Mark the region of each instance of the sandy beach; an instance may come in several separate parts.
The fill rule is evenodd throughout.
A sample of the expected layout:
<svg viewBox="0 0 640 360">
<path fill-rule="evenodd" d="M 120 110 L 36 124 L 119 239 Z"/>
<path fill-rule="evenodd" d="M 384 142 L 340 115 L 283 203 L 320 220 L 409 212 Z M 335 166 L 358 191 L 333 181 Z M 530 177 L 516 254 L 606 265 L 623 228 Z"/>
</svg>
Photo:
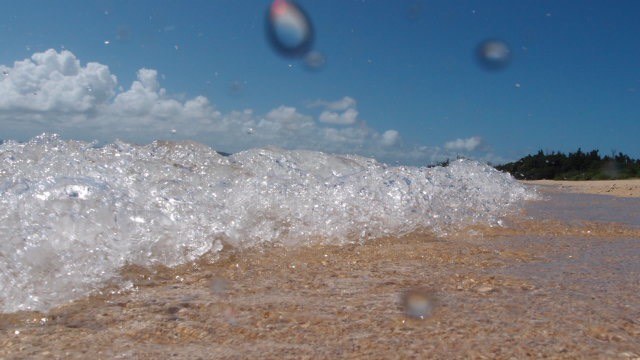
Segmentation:
<svg viewBox="0 0 640 360">
<path fill-rule="evenodd" d="M 365 358 L 369 359 L 442 358 L 496 359 L 547 358 L 571 359 L 580 358 L 640 359 L 640 228 L 621 224 L 589 222 L 577 224 L 519 216 L 510 220 L 507 227 L 466 229 L 458 234 L 439 239 L 429 234 L 416 234 L 345 246 L 322 246 L 291 248 L 275 246 L 258 249 L 223 251 L 219 258 L 207 258 L 172 269 L 159 268 L 152 271 L 134 267 L 122 270 L 122 276 L 132 282 L 132 290 L 103 289 L 103 293 L 56 308 L 47 313 L 27 312 L 0 315 L 0 359 L 209 359 L 280 358 L 305 359 Z M 401 302 L 403 292 L 418 289 L 427 293 L 431 310 L 423 319 L 407 316 Z M 610 211 L 617 211 L 615 200 Z"/>
<path fill-rule="evenodd" d="M 547 187 L 552 188 L 557 188 L 563 191 L 592 194 L 608 195 L 624 197 L 640 197 L 640 179 L 631 179 L 627 180 L 611 180 L 577 181 L 538 180 L 534 181 L 522 181 L 522 183 Z"/>
</svg>

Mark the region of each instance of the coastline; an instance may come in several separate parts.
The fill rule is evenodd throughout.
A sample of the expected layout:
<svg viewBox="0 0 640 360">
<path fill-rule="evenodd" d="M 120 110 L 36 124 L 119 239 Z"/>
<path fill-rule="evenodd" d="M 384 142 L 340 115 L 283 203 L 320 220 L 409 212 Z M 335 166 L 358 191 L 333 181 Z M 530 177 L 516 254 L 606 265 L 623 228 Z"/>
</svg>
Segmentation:
<svg viewBox="0 0 640 360">
<path fill-rule="evenodd" d="M 31 312 L 0 314 L 0 358 L 114 358 L 235 359 L 362 358 L 610 358 L 629 359 L 640 358 L 640 331 L 638 295 L 640 270 L 640 229 L 612 223 L 587 222 L 570 223 L 553 216 L 532 218 L 515 215 L 508 227 L 481 227 L 443 238 L 421 233 L 341 246 L 320 245 L 297 247 L 270 246 L 258 249 L 232 250 L 173 268 L 146 269 L 133 266 L 121 270 L 121 277 L 133 284 L 129 292 L 108 288 L 99 293 L 53 309 L 47 313 Z M 427 288 L 433 312 L 423 320 L 405 315 L 400 296 L 409 290 Z M 603 211 L 616 212 L 623 199 L 607 198 L 613 205 L 602 205 Z M 565 187 L 546 185 L 542 191 L 569 192 Z M 591 189 L 579 183 L 576 189 Z M 575 200 L 570 205 L 583 209 Z"/>
<path fill-rule="evenodd" d="M 557 180 L 522 180 L 521 183 L 531 185 L 542 186 L 549 190 L 554 190 L 575 193 L 605 195 L 634 198 L 640 197 L 640 179 L 627 179 L 625 180 L 593 180 L 579 181 Z"/>
</svg>

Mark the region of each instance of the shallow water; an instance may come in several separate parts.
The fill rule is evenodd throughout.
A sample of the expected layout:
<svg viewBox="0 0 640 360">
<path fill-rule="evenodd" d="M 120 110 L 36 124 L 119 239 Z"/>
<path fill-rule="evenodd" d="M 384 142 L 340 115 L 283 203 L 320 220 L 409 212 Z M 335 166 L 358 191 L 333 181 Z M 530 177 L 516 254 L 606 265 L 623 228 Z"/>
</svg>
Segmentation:
<svg viewBox="0 0 640 360">
<path fill-rule="evenodd" d="M 271 246 L 254 249 L 221 251 L 218 258 L 201 260 L 171 269 L 159 267 L 151 271 L 141 267 L 126 268 L 121 275 L 133 283 L 131 291 L 119 292 L 116 287 L 45 313 L 28 312 L 0 315 L 0 357 L 48 357 L 83 358 L 90 354 L 106 358 L 247 358 L 424 357 L 435 358 L 637 358 L 640 353 L 640 279 L 640 229 L 600 222 L 583 201 L 598 198 L 597 206 L 605 213 L 628 208 L 628 202 L 621 199 L 545 194 L 548 201 L 528 204 L 525 214 L 510 219 L 508 227 L 473 228 L 445 238 L 416 233 L 402 237 L 390 237 L 359 244 L 291 247 Z M 434 310 L 424 321 L 405 315 L 400 296 L 410 289 L 428 289 Z M 570 212 L 569 222 L 558 221 L 559 214 Z M 571 209 L 572 198 L 578 205 Z"/>
<path fill-rule="evenodd" d="M 556 219 L 560 221 L 572 223 L 582 221 L 594 221 L 612 223 L 619 223 L 635 227 L 640 227 L 640 198 L 617 198 L 605 195 L 598 195 L 556 192 L 546 192 L 547 201 L 541 201 L 531 202 L 526 208 L 527 214 L 538 219 Z"/>
</svg>

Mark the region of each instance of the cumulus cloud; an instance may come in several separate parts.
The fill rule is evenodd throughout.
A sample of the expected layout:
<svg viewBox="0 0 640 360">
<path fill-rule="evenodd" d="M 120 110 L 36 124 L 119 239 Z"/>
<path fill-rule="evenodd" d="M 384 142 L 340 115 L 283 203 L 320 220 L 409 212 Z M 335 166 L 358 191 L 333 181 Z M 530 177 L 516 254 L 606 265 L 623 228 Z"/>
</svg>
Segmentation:
<svg viewBox="0 0 640 360">
<path fill-rule="evenodd" d="M 90 62 L 84 65 L 69 51 L 48 50 L 9 66 L 0 65 L 0 124 L 3 138 L 26 139 L 43 132 L 56 132 L 65 137 L 110 142 L 117 138 L 142 144 L 157 139 L 188 139 L 202 142 L 218 150 L 233 152 L 255 147 L 274 145 L 285 148 L 316 150 L 335 153 L 354 153 L 375 157 L 383 161 L 425 164 L 452 157 L 438 147 L 418 147 L 406 148 L 401 145 L 399 132 L 392 129 L 380 133 L 358 120 L 357 101 L 348 96 L 336 101 L 317 100 L 311 107 L 321 107 L 322 112 L 317 119 L 301 112 L 294 107 L 284 105 L 276 107 L 262 115 L 246 109 L 222 113 L 205 97 L 197 96 L 186 100 L 172 96 L 161 84 L 156 70 L 143 68 L 138 71 L 136 80 L 127 88 L 122 86 L 106 65 Z M 478 147 L 480 138 L 471 138 L 447 143 L 446 150 L 465 149 L 472 150 Z"/>
<path fill-rule="evenodd" d="M 400 137 L 398 131 L 394 130 L 387 130 L 382 134 L 381 141 L 382 145 L 387 146 L 391 146 L 396 145 Z"/>
<path fill-rule="evenodd" d="M 88 111 L 114 96 L 117 80 L 115 76 L 111 75 L 107 66 L 92 62 L 88 63 L 85 67 L 81 67 L 77 58 L 70 51 L 63 51 L 59 53 L 52 49 L 42 53 L 36 53 L 29 59 L 15 62 L 13 67 L 0 66 L 0 71 L 3 77 L 0 82 L 0 111 L 6 112 L 17 111 L 45 112 L 58 111 L 71 113 Z"/>
<path fill-rule="evenodd" d="M 317 100 L 309 104 L 309 107 L 321 107 L 326 110 L 335 111 L 344 111 L 351 108 L 355 108 L 357 103 L 356 100 L 348 96 L 346 96 L 341 99 L 333 102 L 324 100 Z"/>
<path fill-rule="evenodd" d="M 474 136 L 469 138 L 463 139 L 458 138 L 458 139 L 452 141 L 446 142 L 444 146 L 446 150 L 455 151 L 465 151 L 470 152 L 475 150 L 479 148 L 482 144 L 482 137 Z"/>
<path fill-rule="evenodd" d="M 323 110 L 319 116 L 318 121 L 328 124 L 339 125 L 352 125 L 356 123 L 358 119 L 358 112 L 356 109 L 357 101 L 349 96 L 346 96 L 341 99 L 336 101 L 316 100 L 307 106 L 312 108 L 321 107 Z"/>
<path fill-rule="evenodd" d="M 350 108 L 341 113 L 334 112 L 330 111 L 324 111 L 320 114 L 319 119 L 320 122 L 331 124 L 346 125 L 351 125 L 356 123 L 358 114 L 358 111 Z"/>
</svg>

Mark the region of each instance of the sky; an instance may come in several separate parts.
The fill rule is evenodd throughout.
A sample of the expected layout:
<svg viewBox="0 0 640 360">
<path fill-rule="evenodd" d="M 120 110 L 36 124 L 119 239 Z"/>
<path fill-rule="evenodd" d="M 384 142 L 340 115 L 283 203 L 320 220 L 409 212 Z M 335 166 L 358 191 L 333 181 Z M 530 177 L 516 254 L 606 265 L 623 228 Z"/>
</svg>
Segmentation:
<svg viewBox="0 0 640 360">
<path fill-rule="evenodd" d="M 23 0 L 6 3 L 0 13 L 0 138 L 23 141 L 44 132 L 60 133 L 63 138 L 109 142 L 117 139 L 144 144 L 156 139 L 195 140 L 229 153 L 262 146 L 318 150 L 331 153 L 356 153 L 394 164 L 425 165 L 460 155 L 494 163 L 511 161 L 538 150 L 552 151 L 599 150 L 604 155 L 616 151 L 640 158 L 640 40 L 640 1 L 457 0 L 353 0 L 297 1 L 315 30 L 312 51 L 322 54 L 327 63 L 310 70 L 303 58 L 283 56 L 266 38 L 270 0 L 147 1 L 83 0 L 49 1 Z M 505 68 L 491 72 L 481 66 L 473 54 L 480 43 L 494 38 L 509 46 L 511 60 Z"/>
</svg>

